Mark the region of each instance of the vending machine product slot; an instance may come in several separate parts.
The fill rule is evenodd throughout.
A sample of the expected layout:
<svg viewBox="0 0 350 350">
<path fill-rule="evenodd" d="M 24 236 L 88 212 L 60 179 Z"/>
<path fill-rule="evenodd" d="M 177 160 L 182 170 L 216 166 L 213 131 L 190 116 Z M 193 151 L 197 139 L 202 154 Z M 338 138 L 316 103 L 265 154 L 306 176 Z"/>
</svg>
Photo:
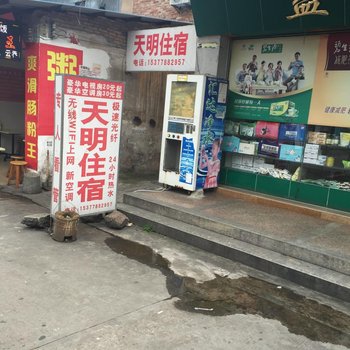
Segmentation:
<svg viewBox="0 0 350 350">
<path fill-rule="evenodd" d="M 165 146 L 165 150 L 163 166 L 163 170 L 165 171 L 169 171 L 177 173 L 179 173 L 180 158 L 181 152 L 181 142 L 182 141 L 178 140 L 167 139 L 166 142 Z"/>
</svg>

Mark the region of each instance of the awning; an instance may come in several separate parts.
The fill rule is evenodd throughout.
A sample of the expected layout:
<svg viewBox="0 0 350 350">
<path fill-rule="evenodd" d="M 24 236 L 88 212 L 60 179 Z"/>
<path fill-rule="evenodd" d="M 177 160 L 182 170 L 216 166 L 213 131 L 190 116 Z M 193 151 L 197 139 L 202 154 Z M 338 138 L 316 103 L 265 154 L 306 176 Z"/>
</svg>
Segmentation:
<svg viewBox="0 0 350 350">
<path fill-rule="evenodd" d="M 259 37 L 275 35 L 300 34 L 315 32 L 323 32 L 339 30 L 345 30 L 350 28 L 350 0 L 319 0 L 318 10 L 328 11 L 328 15 L 310 14 L 289 19 L 287 17 L 295 14 L 295 10 L 293 6 L 293 0 L 191 0 L 192 9 L 196 28 L 198 36 L 222 35 L 226 35 L 234 37 Z M 299 3 L 306 3 L 306 0 L 300 0 Z"/>
</svg>

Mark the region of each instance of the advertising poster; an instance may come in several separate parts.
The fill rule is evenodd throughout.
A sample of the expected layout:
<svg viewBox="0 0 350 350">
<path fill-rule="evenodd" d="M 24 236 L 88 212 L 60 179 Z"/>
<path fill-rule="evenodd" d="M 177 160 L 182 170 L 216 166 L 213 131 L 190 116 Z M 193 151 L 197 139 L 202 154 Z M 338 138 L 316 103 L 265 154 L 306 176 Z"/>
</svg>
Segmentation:
<svg viewBox="0 0 350 350">
<path fill-rule="evenodd" d="M 59 210 L 77 211 L 81 216 L 96 214 L 114 210 L 116 206 L 117 184 L 119 161 L 119 149 L 122 106 L 124 95 L 124 83 L 114 82 L 76 76 L 58 77 L 55 99 L 55 108 L 56 118 L 55 123 L 53 173 L 52 205 L 51 210 L 52 214 Z"/>
<path fill-rule="evenodd" d="M 197 175 L 197 180 L 196 189 L 203 189 L 216 188 L 218 185 L 218 178 L 220 170 L 221 158 L 222 157 L 221 146 L 224 134 L 224 119 L 226 115 L 227 81 L 220 80 L 208 77 L 206 83 L 205 99 L 204 101 L 202 127 L 201 131 L 200 142 L 199 161 Z"/>
<path fill-rule="evenodd" d="M 233 43 L 230 77 L 230 115 L 237 119 L 257 119 L 280 122 L 307 123 L 315 75 L 317 55 L 320 40 L 319 36 L 306 36 L 304 37 L 278 38 L 243 40 L 238 40 Z"/>
<path fill-rule="evenodd" d="M 195 152 L 193 138 L 187 138 L 185 137 L 183 138 L 181 154 L 180 169 L 180 177 L 179 181 L 182 183 L 186 183 L 187 184 L 192 185 L 194 176 L 195 158 Z"/>
<path fill-rule="evenodd" d="M 344 127 L 350 127 L 350 104 L 349 91 L 350 69 L 350 33 L 339 33 L 335 34 L 321 36 L 319 52 L 318 56 L 315 83 L 309 118 L 309 124 Z"/>
</svg>

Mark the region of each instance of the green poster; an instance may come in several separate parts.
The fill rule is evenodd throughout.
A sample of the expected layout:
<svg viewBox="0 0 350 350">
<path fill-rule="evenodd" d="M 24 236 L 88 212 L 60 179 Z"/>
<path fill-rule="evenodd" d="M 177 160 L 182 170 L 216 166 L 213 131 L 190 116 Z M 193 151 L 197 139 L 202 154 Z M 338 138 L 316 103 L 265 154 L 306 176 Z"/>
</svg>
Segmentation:
<svg viewBox="0 0 350 350">
<path fill-rule="evenodd" d="M 234 119 L 263 120 L 307 124 L 315 76 L 318 49 L 320 40 L 319 36 L 299 37 L 239 40 L 233 42 L 232 55 L 230 70 L 230 88 L 228 118 Z"/>
</svg>

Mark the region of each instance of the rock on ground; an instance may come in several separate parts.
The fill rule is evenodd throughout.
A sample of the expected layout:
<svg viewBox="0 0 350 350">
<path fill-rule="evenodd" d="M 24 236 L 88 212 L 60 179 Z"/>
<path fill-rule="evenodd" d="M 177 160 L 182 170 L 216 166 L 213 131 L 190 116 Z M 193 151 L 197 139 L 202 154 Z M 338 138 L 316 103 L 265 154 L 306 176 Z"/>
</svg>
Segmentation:
<svg viewBox="0 0 350 350">
<path fill-rule="evenodd" d="M 21 223 L 29 227 L 34 228 L 44 229 L 45 228 L 49 228 L 51 224 L 51 218 L 49 214 L 45 213 L 41 213 L 39 214 L 35 214 L 24 216 L 23 221 L 22 219 Z"/>
<path fill-rule="evenodd" d="M 125 227 L 129 222 L 129 220 L 127 216 L 120 212 L 116 210 L 111 213 L 107 215 L 106 215 L 104 219 L 107 226 L 114 229 L 121 229 Z"/>
</svg>

